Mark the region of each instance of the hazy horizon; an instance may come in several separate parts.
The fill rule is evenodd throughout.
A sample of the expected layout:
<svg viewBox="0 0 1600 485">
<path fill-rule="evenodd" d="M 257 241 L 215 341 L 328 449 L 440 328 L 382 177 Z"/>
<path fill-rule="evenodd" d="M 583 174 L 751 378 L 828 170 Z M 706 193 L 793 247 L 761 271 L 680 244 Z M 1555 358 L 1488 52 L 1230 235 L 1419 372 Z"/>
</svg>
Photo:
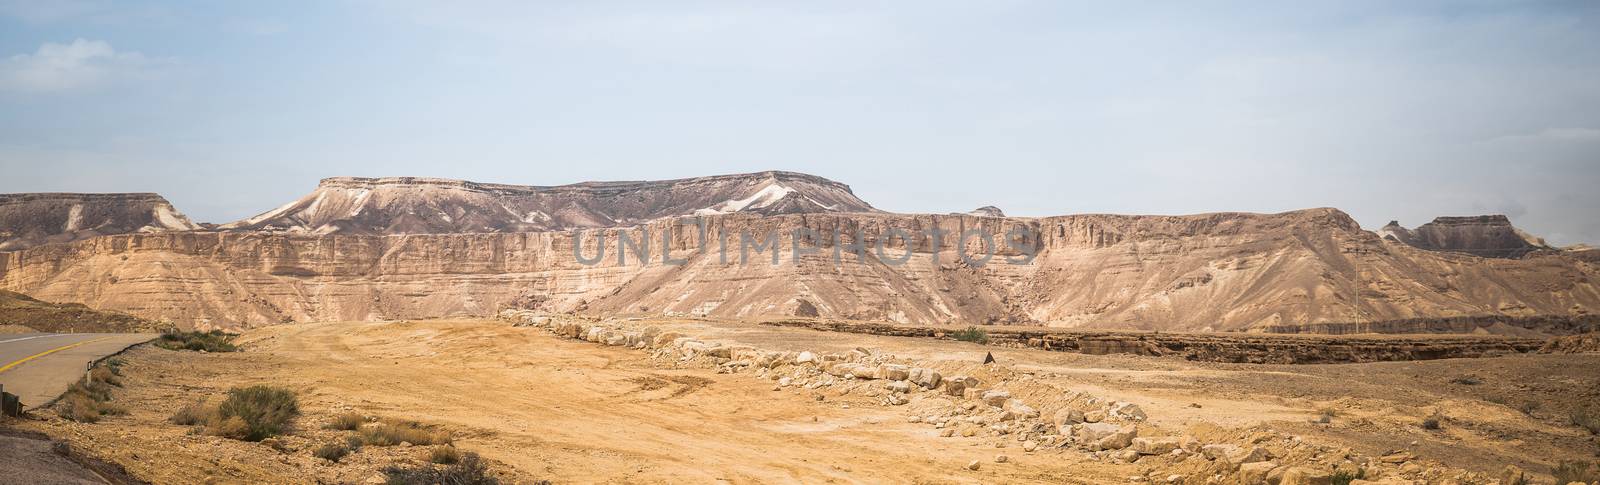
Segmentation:
<svg viewBox="0 0 1600 485">
<path fill-rule="evenodd" d="M 947 213 L 993 205 L 1016 217 L 1086 213 L 1183 214 L 1232 211 L 1269 213 L 1318 207 L 1341 208 L 1372 230 L 1393 219 L 1410 228 L 1447 215 L 1506 214 L 1519 227 L 1556 245 L 1600 242 L 1600 16 L 1600 3 L 1573 2 L 1313 2 L 1264 6 L 1230 2 L 1159 4 L 1133 9 L 1056 2 L 743 4 L 718 2 L 549 5 L 518 2 L 437 3 L 346 1 L 275 5 L 0 0 L 0 192 L 157 192 L 196 221 L 223 223 L 250 217 L 300 197 L 328 176 L 419 176 L 526 185 L 557 185 L 596 180 L 655 180 L 774 170 L 804 172 L 848 184 L 865 202 L 892 212 Z"/>
</svg>

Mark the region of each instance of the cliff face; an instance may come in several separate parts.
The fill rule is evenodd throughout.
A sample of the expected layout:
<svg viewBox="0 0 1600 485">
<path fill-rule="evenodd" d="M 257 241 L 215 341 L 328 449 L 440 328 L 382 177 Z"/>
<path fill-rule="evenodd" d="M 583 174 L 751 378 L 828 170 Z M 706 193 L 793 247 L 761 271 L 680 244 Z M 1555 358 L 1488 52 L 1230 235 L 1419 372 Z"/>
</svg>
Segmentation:
<svg viewBox="0 0 1600 485">
<path fill-rule="evenodd" d="M 605 232 L 605 255 L 591 267 L 573 255 L 574 234 L 566 231 L 419 235 L 307 234 L 243 231 L 115 235 L 0 254 L 0 288 L 199 327 L 272 324 L 284 321 L 393 319 L 492 314 L 507 307 L 609 314 L 702 315 L 735 318 L 799 316 L 920 323 L 1035 323 L 1069 327 L 1180 330 L 1257 330 L 1286 325 L 1480 315 L 1583 315 L 1600 309 L 1600 276 L 1590 264 L 1553 251 L 1518 259 L 1488 259 L 1427 251 L 1384 241 L 1335 209 L 1316 209 L 1279 214 L 1208 214 L 1189 216 L 1077 215 L 1036 219 L 880 213 L 720 214 L 703 216 L 709 246 L 702 251 L 693 217 L 664 219 L 626 228 L 635 244 L 649 237 L 650 261 L 641 266 L 634 247 L 619 265 L 617 232 L 590 230 L 582 235 L 582 257 L 595 258 L 597 234 Z M 1006 262 L 1020 252 L 997 241 L 1002 251 L 982 267 L 960 260 L 953 251 L 963 231 L 978 229 L 999 236 L 1021 227 L 1039 235 L 1037 257 L 1022 263 Z M 761 242 L 769 231 L 779 234 L 780 264 L 770 265 L 770 252 L 754 253 L 740 265 L 740 234 Z M 859 229 L 867 246 L 863 260 L 845 250 L 835 264 L 831 236 L 837 231 L 848 244 Z M 800 246 L 820 249 L 794 260 L 792 233 L 799 228 L 811 231 Z M 941 229 L 940 245 L 918 236 L 906 244 L 892 232 L 921 233 Z M 683 264 L 663 264 L 661 239 L 670 226 L 670 257 Z M 969 237 L 964 250 L 980 255 L 983 242 Z M 907 245 L 913 252 L 903 265 L 891 264 Z M 726 262 L 717 241 L 728 240 Z M 886 240 L 884 256 L 872 246 Z M 678 205 L 697 208 L 706 199 Z"/>
<path fill-rule="evenodd" d="M 0 251 L 11 251 L 44 244 L 74 241 L 104 235 L 132 233 L 194 230 L 199 228 L 158 194 L 147 193 L 97 194 L 43 193 L 26 193 L 22 194 L 0 194 Z"/>
<path fill-rule="evenodd" d="M 1484 215 L 1464 217 L 1440 217 L 1415 229 L 1406 229 L 1393 220 L 1378 232 L 1382 235 L 1412 246 L 1426 250 L 1456 252 L 1491 258 L 1519 258 L 1540 249 L 1552 249 L 1544 241 L 1515 228 L 1505 215 Z"/>
<path fill-rule="evenodd" d="M 829 212 L 872 212 L 874 208 L 854 196 L 847 185 L 810 175 L 777 171 L 758 173 L 646 182 L 593 182 L 549 187 L 488 184 L 454 180 L 405 177 L 375 179 L 346 177 L 324 179 L 313 193 L 267 213 L 220 227 L 225 230 L 285 232 L 297 234 L 423 234 L 521 232 L 582 228 L 630 226 L 664 217 L 731 213 L 782 214 Z"/>
</svg>

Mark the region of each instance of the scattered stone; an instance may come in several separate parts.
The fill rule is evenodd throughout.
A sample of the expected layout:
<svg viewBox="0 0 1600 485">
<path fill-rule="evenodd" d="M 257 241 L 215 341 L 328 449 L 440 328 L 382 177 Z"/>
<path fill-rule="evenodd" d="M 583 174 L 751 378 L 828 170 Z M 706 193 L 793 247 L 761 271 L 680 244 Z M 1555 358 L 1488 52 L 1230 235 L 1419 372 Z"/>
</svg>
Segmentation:
<svg viewBox="0 0 1600 485">
<path fill-rule="evenodd" d="M 1181 443 L 1178 438 L 1170 437 L 1162 437 L 1160 438 L 1137 438 L 1133 439 L 1131 445 L 1133 450 L 1145 455 L 1158 455 L 1171 453 L 1173 451 L 1181 449 Z"/>
<path fill-rule="evenodd" d="M 996 389 L 998 390 L 990 390 L 984 393 L 982 397 L 982 401 L 991 406 L 996 407 L 1001 407 L 1011 398 L 1010 393 L 1006 391 Z"/>
<path fill-rule="evenodd" d="M 944 428 L 939 432 L 938 436 L 947 438 L 954 436 L 954 430 L 951 428 Z"/>
<path fill-rule="evenodd" d="M 1009 461 L 1009 457 L 1003 454 L 995 455 L 994 461 L 997 463 L 1005 463 Z"/>
<path fill-rule="evenodd" d="M 1402 451 L 1392 452 L 1381 457 L 1380 461 L 1384 463 L 1395 464 L 1403 464 L 1414 458 L 1410 453 Z"/>
<path fill-rule="evenodd" d="M 1036 450 L 1039 446 L 1039 442 L 1032 440 L 1025 440 L 1022 445 L 1022 449 L 1026 452 L 1032 452 Z"/>
<path fill-rule="evenodd" d="M 1058 427 L 1069 426 L 1085 422 L 1083 411 L 1071 408 L 1063 408 L 1054 415 L 1053 423 Z"/>
<path fill-rule="evenodd" d="M 1325 471 L 1302 467 L 1295 467 L 1284 471 L 1278 485 L 1327 485 L 1331 484 L 1332 480 L 1331 474 Z"/>
<path fill-rule="evenodd" d="M 980 469 L 981 463 L 977 460 L 973 460 L 965 467 L 969 470 L 975 471 Z"/>
<path fill-rule="evenodd" d="M 1277 467 L 1277 463 L 1268 461 L 1259 462 L 1241 465 L 1238 470 L 1239 485 L 1267 485 L 1269 482 L 1267 477 L 1270 472 Z"/>
<path fill-rule="evenodd" d="M 1084 413 L 1083 418 L 1084 422 L 1093 423 L 1099 423 L 1105 419 L 1106 415 L 1103 411 L 1098 410 L 1095 410 Z"/>
<path fill-rule="evenodd" d="M 1110 413 L 1131 420 L 1142 421 L 1148 418 L 1145 412 L 1136 404 L 1124 402 L 1116 402 L 1110 408 Z"/>
<path fill-rule="evenodd" d="M 816 362 L 817 358 L 812 352 L 808 351 L 801 351 L 795 359 L 796 364 L 804 364 Z"/>
</svg>

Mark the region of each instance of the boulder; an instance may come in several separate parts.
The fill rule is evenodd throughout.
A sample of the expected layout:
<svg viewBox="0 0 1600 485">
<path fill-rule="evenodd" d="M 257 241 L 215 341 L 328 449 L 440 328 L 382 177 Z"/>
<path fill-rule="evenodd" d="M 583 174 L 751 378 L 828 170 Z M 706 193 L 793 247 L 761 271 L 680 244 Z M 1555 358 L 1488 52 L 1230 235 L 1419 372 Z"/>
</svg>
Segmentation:
<svg viewBox="0 0 1600 485">
<path fill-rule="evenodd" d="M 1111 405 L 1110 409 L 1110 413 L 1125 419 L 1140 421 L 1147 419 L 1145 412 L 1136 404 L 1124 402 L 1118 402 Z"/>
<path fill-rule="evenodd" d="M 1100 410 L 1093 410 L 1088 412 L 1084 413 L 1084 421 L 1091 423 L 1098 423 L 1104 420 L 1106 416 L 1105 412 Z"/>
<path fill-rule="evenodd" d="M 652 341 L 652 347 L 664 347 L 673 343 L 678 339 L 684 336 L 676 332 L 664 332 L 655 336 Z"/>
<path fill-rule="evenodd" d="M 922 368 L 912 368 L 909 372 L 911 381 L 916 384 L 924 388 L 932 389 L 938 386 L 941 380 L 941 375 L 936 371 L 932 369 Z"/>
<path fill-rule="evenodd" d="M 1332 481 L 1332 477 L 1329 472 L 1303 467 L 1294 467 L 1284 471 L 1278 485 L 1331 485 Z"/>
<path fill-rule="evenodd" d="M 1268 475 L 1273 469 L 1277 468 L 1277 463 L 1266 461 L 1241 465 L 1238 470 L 1238 485 L 1268 485 Z"/>
<path fill-rule="evenodd" d="M 1071 408 L 1063 408 L 1054 414 L 1053 422 L 1057 427 L 1068 426 L 1085 422 L 1084 413 L 1079 410 Z"/>
<path fill-rule="evenodd" d="M 1015 418 L 1035 418 L 1039 416 L 1039 412 L 1026 404 L 1022 401 L 1017 399 L 1011 399 L 1005 402 L 1006 413 L 1011 415 Z"/>
<path fill-rule="evenodd" d="M 1120 428 L 1115 432 L 1096 441 L 1089 447 L 1093 450 L 1117 450 L 1126 448 L 1131 445 L 1132 440 L 1137 436 L 1137 429 L 1132 426 L 1125 426 Z"/>
<path fill-rule="evenodd" d="M 1175 450 L 1181 449 L 1181 442 L 1179 438 L 1171 437 L 1162 437 L 1158 438 L 1136 438 L 1132 440 L 1131 447 L 1142 455 L 1158 455 L 1170 453 Z"/>
<path fill-rule="evenodd" d="M 1072 427 L 1074 438 L 1081 442 L 1091 443 L 1110 435 L 1118 431 L 1119 427 L 1113 424 L 1105 423 L 1086 423 Z"/>
<path fill-rule="evenodd" d="M 909 367 L 898 364 L 880 364 L 877 369 L 876 377 L 882 379 L 894 380 L 899 381 L 909 379 Z"/>
<path fill-rule="evenodd" d="M 1010 393 L 1006 391 L 997 389 L 995 390 L 990 390 L 982 394 L 982 401 L 991 406 L 996 407 L 1002 407 L 1011 397 Z"/>
<path fill-rule="evenodd" d="M 885 385 L 886 389 L 890 390 L 891 392 L 902 393 L 910 392 L 911 386 L 909 382 L 905 381 L 890 381 Z"/>
<path fill-rule="evenodd" d="M 815 354 L 809 351 L 801 351 L 795 358 L 794 362 L 797 364 L 805 364 L 817 362 L 817 358 Z"/>
<path fill-rule="evenodd" d="M 975 378 L 967 376 L 953 376 L 944 380 L 945 391 L 948 395 L 961 397 L 969 387 L 974 388 L 979 385 L 979 381 Z"/>
</svg>

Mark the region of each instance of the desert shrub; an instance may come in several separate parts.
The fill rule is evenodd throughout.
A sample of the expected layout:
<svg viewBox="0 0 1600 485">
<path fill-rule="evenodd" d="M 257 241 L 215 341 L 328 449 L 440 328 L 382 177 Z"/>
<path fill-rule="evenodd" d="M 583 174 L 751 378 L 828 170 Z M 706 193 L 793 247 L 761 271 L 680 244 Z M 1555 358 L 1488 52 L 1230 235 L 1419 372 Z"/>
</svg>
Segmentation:
<svg viewBox="0 0 1600 485">
<path fill-rule="evenodd" d="M 1600 434 L 1600 415 L 1596 415 L 1584 410 L 1579 410 L 1570 415 L 1570 422 L 1574 425 L 1587 430 L 1592 434 Z"/>
<path fill-rule="evenodd" d="M 983 344 L 987 344 L 989 339 L 985 330 L 974 326 L 970 326 L 965 329 L 956 331 L 951 334 L 951 337 L 959 341 L 971 342 Z"/>
<path fill-rule="evenodd" d="M 174 331 L 164 332 L 155 345 L 170 350 L 182 350 L 216 352 L 232 352 L 238 350 L 230 341 L 236 336 L 217 330 L 213 330 L 209 332 L 180 332 Z"/>
<path fill-rule="evenodd" d="M 464 454 L 457 463 L 448 466 L 424 465 L 409 468 L 390 466 L 384 470 L 389 485 L 429 485 L 438 484 L 461 485 L 498 485 L 498 480 L 488 474 L 488 469 L 476 453 L 469 452 Z"/>
<path fill-rule="evenodd" d="M 1437 430 L 1441 429 L 1441 424 L 1444 417 L 1436 411 L 1434 414 L 1424 419 L 1422 423 L 1422 428 L 1429 430 Z"/>
<path fill-rule="evenodd" d="M 1564 484 L 1574 482 L 1592 484 L 1600 481 L 1600 463 L 1588 463 L 1572 460 L 1563 460 L 1551 471 L 1557 483 Z"/>
<path fill-rule="evenodd" d="M 353 451 L 358 450 L 365 444 L 364 440 L 360 436 L 352 435 L 345 438 L 346 447 Z"/>
<path fill-rule="evenodd" d="M 61 417 L 74 421 L 86 423 L 93 423 L 98 421 L 101 415 L 100 409 L 96 401 L 84 394 L 70 392 L 63 397 L 58 413 Z"/>
<path fill-rule="evenodd" d="M 451 442 L 451 437 L 448 432 L 426 425 L 412 421 L 390 419 L 386 419 L 378 425 L 362 428 L 360 436 L 366 444 L 376 446 L 394 446 L 403 442 L 415 445 L 424 445 L 447 444 Z"/>
<path fill-rule="evenodd" d="M 325 426 L 326 429 L 339 430 L 357 430 L 366 420 L 365 416 L 359 413 L 353 412 L 347 412 L 335 416 L 332 421 Z"/>
<path fill-rule="evenodd" d="M 434 448 L 430 451 L 429 462 L 437 464 L 454 464 L 460 461 L 461 455 L 459 451 L 452 446 L 443 446 Z"/>
<path fill-rule="evenodd" d="M 1475 375 L 1465 375 L 1453 378 L 1450 382 L 1463 385 L 1478 385 L 1482 383 L 1482 379 Z"/>
<path fill-rule="evenodd" d="M 96 381 L 103 382 L 112 386 L 121 386 L 121 382 L 119 377 L 111 368 L 104 366 L 96 366 L 89 372 L 91 381 Z"/>
<path fill-rule="evenodd" d="M 1337 471 L 1330 476 L 1330 485 L 1349 485 L 1356 480 L 1363 479 L 1365 476 L 1365 470 L 1360 470 L 1355 472 L 1345 471 Z"/>
<path fill-rule="evenodd" d="M 97 366 L 90 370 L 86 379 L 77 381 L 69 387 L 58 405 L 58 415 L 69 420 L 88 423 L 97 422 L 102 415 L 121 415 L 127 412 L 125 407 L 110 403 L 112 387 L 121 385 L 114 372 L 103 366 Z"/>
<path fill-rule="evenodd" d="M 333 462 L 337 462 L 344 457 L 349 454 L 350 450 L 347 446 L 335 443 L 329 443 L 321 446 L 314 450 L 313 455 L 319 458 Z"/>
<path fill-rule="evenodd" d="M 216 409 L 208 408 L 205 404 L 203 399 L 180 407 L 167 421 L 179 425 L 198 425 L 206 423 L 215 413 Z"/>
<path fill-rule="evenodd" d="M 297 399 L 293 392 L 285 389 L 261 385 L 231 389 L 226 399 L 218 406 L 215 418 L 222 424 L 228 425 L 227 433 L 215 431 L 212 433 L 248 441 L 256 441 L 282 433 L 290 420 L 299 414 Z M 237 427 L 226 423 L 236 417 L 245 424 L 246 428 L 242 434 L 237 432 Z"/>
<path fill-rule="evenodd" d="M 1541 405 L 1535 401 L 1527 401 L 1518 407 L 1518 410 L 1525 415 L 1532 416 L 1540 409 Z"/>
<path fill-rule="evenodd" d="M 213 435 L 242 440 L 246 440 L 250 435 L 250 428 L 244 419 L 237 416 L 227 417 L 223 417 L 219 415 L 213 415 L 207 423 L 205 431 Z"/>
</svg>

